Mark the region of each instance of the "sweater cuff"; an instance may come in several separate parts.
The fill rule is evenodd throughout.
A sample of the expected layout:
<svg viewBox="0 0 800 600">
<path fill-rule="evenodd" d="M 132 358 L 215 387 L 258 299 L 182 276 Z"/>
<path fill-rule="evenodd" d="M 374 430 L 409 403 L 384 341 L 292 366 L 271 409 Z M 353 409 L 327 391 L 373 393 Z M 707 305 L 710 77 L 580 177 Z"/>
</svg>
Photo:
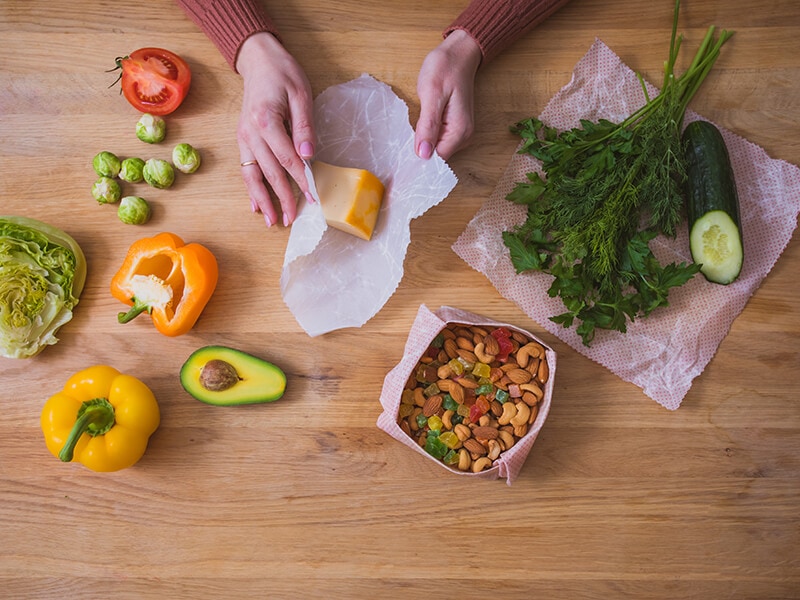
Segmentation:
<svg viewBox="0 0 800 600">
<path fill-rule="evenodd" d="M 212 41 L 217 47 L 232 69 L 236 70 L 236 61 L 240 48 L 244 41 L 255 33 L 269 32 L 281 41 L 277 29 L 260 4 L 251 0 L 214 0 L 210 2 L 205 2 L 203 7 L 197 7 L 194 2 L 187 1 L 181 2 L 187 13 Z"/>
<path fill-rule="evenodd" d="M 521 2 L 517 0 L 501 0 L 491 3 L 491 7 L 487 8 L 487 3 L 481 0 L 473 0 L 443 33 L 445 38 L 456 29 L 464 30 L 475 39 L 483 55 L 483 63 L 490 61 L 517 39 L 545 20 L 568 0 L 542 0 L 531 2 Z"/>
</svg>

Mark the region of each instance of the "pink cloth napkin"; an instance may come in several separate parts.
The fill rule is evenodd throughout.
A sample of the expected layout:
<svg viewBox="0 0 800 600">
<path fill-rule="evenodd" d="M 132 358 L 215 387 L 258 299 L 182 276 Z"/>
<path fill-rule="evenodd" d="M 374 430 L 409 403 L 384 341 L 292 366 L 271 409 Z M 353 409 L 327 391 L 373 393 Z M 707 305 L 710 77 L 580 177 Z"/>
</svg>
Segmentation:
<svg viewBox="0 0 800 600">
<path fill-rule="evenodd" d="M 538 338 L 529 332 L 509 324 L 497 322 L 469 312 L 450 307 L 442 307 L 434 313 L 423 304 L 419 309 L 414 323 L 408 336 L 402 360 L 389 372 L 385 378 L 380 400 L 383 410 L 377 422 L 379 428 L 445 469 L 462 476 L 483 479 L 506 478 L 508 486 L 515 480 L 527 457 L 549 413 L 556 370 L 556 353 Z M 405 383 L 434 338 L 449 323 L 461 323 L 469 325 L 481 325 L 504 326 L 517 331 L 542 344 L 545 348 L 550 375 L 544 389 L 544 395 L 541 401 L 538 415 L 525 436 L 511 448 L 502 454 L 491 468 L 476 474 L 463 472 L 452 468 L 430 455 L 413 440 L 401 430 L 396 420 Z"/>
<path fill-rule="evenodd" d="M 728 287 L 710 283 L 700 275 L 670 293 L 670 306 L 658 309 L 648 317 L 629 325 L 627 333 L 599 330 L 590 348 L 585 346 L 576 332 L 549 321 L 550 317 L 565 311 L 560 300 L 546 295 L 553 277 L 542 273 L 516 274 L 500 234 L 524 221 L 526 209 L 504 199 L 518 181 L 526 181 L 526 173 L 539 169 L 539 163 L 528 155 L 515 154 L 494 191 L 454 244 L 452 249 L 472 267 L 486 276 L 503 296 L 515 302 L 532 319 L 579 352 L 601 364 L 626 381 L 639 386 L 644 393 L 668 409 L 677 410 L 696 376 L 701 374 L 747 302 L 774 265 L 792 237 L 800 210 L 800 169 L 784 161 L 772 159 L 762 148 L 720 127 L 730 155 L 739 194 L 745 259 L 740 278 Z M 552 98 L 539 119 L 561 130 L 579 125 L 581 117 L 595 121 L 602 117 L 618 123 L 643 104 L 645 97 L 635 73 L 598 39 L 576 66 L 571 81 Z M 654 254 L 662 263 L 691 261 L 686 227 L 682 228 L 675 239 L 660 237 L 651 242 Z M 685 122 L 701 118 L 689 111 Z M 648 86 L 651 97 L 659 90 Z"/>
</svg>

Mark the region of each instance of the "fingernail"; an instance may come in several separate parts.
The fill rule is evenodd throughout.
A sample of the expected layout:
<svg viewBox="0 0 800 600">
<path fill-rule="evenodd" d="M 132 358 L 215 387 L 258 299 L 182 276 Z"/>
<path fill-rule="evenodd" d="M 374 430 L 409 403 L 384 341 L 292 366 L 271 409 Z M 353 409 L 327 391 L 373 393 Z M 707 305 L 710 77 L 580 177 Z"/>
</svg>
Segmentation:
<svg viewBox="0 0 800 600">
<path fill-rule="evenodd" d="M 284 214 L 283 217 L 283 222 L 284 226 L 288 227 L 290 223 L 289 218 L 287 214 Z"/>
<path fill-rule="evenodd" d="M 300 146 L 300 154 L 302 158 L 311 158 L 314 153 L 313 145 L 309 142 L 303 142 Z"/>
<path fill-rule="evenodd" d="M 270 217 L 270 216 L 265 213 L 264 216 L 264 217 L 267 227 L 272 227 L 273 223 Z"/>
<path fill-rule="evenodd" d="M 313 204 L 315 201 L 313 197 L 310 192 L 305 192 L 305 196 L 307 200 L 308 204 Z"/>
<path fill-rule="evenodd" d="M 418 151 L 418 155 L 424 159 L 428 159 L 432 156 L 433 148 L 429 141 L 423 141 L 419 146 Z"/>
</svg>

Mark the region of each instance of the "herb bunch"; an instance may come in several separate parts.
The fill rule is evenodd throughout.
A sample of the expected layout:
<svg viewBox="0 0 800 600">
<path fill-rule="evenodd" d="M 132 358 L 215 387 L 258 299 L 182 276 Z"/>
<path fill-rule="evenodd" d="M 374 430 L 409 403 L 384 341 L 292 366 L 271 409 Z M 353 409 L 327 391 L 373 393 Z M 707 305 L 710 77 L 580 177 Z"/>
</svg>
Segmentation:
<svg viewBox="0 0 800 600">
<path fill-rule="evenodd" d="M 673 73 L 683 36 L 676 35 L 680 0 L 676 0 L 670 45 L 661 92 L 651 100 L 641 75 L 637 75 L 645 92 L 645 104 L 621 123 L 581 120 L 579 127 L 560 132 L 533 117 L 511 127 L 523 140 L 519 153 L 527 153 L 540 160 L 544 178 L 537 172 L 528 173 L 527 181 L 518 183 L 506 199 L 529 207 L 525 223 L 502 234 L 516 272 L 542 271 L 555 277 L 548 292 L 551 297 L 560 297 L 567 311 L 550 319 L 569 328 L 578 319 L 576 330 L 585 345 L 591 344 L 597 328 L 626 332 L 628 322 L 647 315 L 660 306 L 667 306 L 669 289 L 686 283 L 700 268 L 692 263 L 661 265 L 650 249 L 649 242 L 659 234 L 674 236 L 683 216 L 683 185 L 686 174 L 680 135 L 686 107 L 713 66 L 724 43 L 734 34 L 724 30 L 716 37 L 714 27 L 710 26 L 689 68 L 678 77 Z"/>
</svg>

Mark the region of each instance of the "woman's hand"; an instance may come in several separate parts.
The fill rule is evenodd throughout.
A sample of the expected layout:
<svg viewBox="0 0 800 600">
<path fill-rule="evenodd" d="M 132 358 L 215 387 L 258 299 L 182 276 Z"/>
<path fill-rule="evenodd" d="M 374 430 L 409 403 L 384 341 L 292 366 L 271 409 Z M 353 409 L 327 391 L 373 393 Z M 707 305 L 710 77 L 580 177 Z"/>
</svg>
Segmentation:
<svg viewBox="0 0 800 600">
<path fill-rule="evenodd" d="M 311 198 L 302 160 L 314 156 L 315 136 L 313 129 L 313 102 L 310 84 L 301 66 L 271 33 L 258 33 L 247 39 L 240 48 L 236 63 L 237 70 L 243 77 L 243 100 L 237 135 L 242 166 L 242 175 L 250 197 L 253 210 L 262 212 L 268 227 L 278 222 L 278 216 L 269 188 L 281 207 L 283 225 L 288 226 L 293 222 L 297 213 L 296 201 L 290 178 L 294 180 L 307 198 Z"/>
<path fill-rule="evenodd" d="M 422 65 L 418 78 L 417 91 L 421 106 L 415 134 L 415 149 L 420 158 L 430 158 L 435 150 L 442 158 L 447 159 L 466 144 L 474 129 L 474 91 L 475 77 L 482 58 L 482 53 L 476 41 L 463 30 L 455 30 L 427 55 Z"/>
</svg>

